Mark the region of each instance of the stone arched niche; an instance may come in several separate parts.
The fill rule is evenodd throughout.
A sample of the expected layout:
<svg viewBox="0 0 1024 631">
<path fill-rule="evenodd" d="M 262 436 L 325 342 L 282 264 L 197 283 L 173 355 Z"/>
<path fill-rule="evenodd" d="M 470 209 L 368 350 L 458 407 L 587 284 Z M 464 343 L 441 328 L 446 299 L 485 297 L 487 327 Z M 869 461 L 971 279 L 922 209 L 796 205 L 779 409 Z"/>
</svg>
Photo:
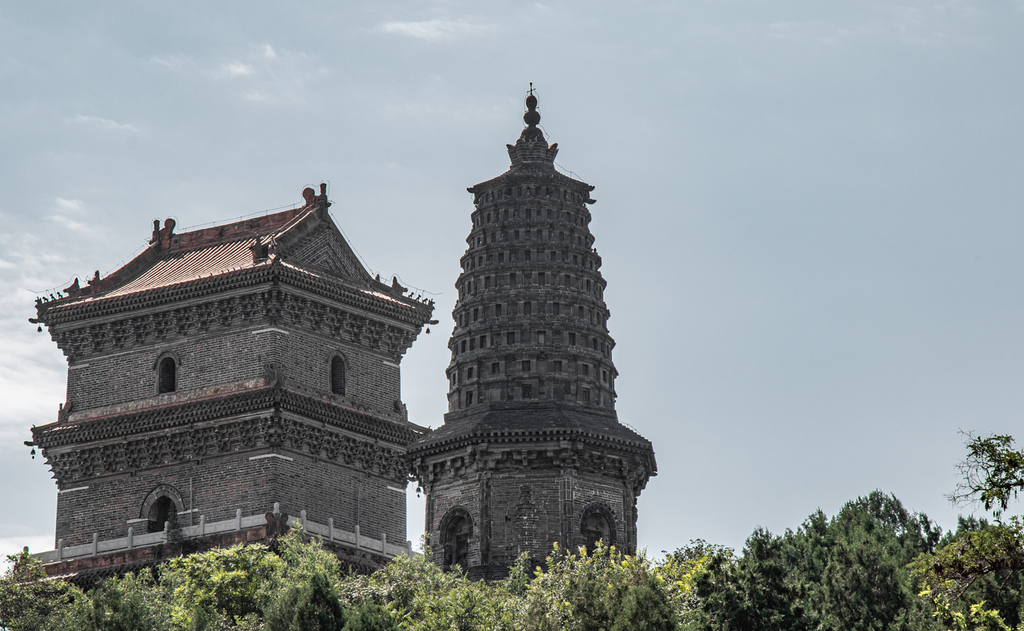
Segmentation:
<svg viewBox="0 0 1024 631">
<path fill-rule="evenodd" d="M 173 486 L 166 484 L 160 484 L 148 495 L 142 505 L 139 517 L 147 520 L 147 532 L 158 532 L 163 531 L 165 522 L 169 522 L 172 529 L 176 527 L 177 521 L 177 514 L 184 511 L 184 505 L 180 494 Z"/>
<path fill-rule="evenodd" d="M 443 553 L 442 566 L 445 570 L 459 566 L 468 571 L 469 541 L 473 531 L 473 518 L 465 508 L 457 507 L 448 511 L 442 519 L 440 526 L 440 534 Z"/>
<path fill-rule="evenodd" d="M 617 539 L 614 514 L 609 507 L 601 503 L 594 503 L 587 506 L 583 511 L 580 522 L 580 533 L 588 550 L 593 552 L 598 541 L 603 541 L 605 546 L 616 545 Z"/>
</svg>

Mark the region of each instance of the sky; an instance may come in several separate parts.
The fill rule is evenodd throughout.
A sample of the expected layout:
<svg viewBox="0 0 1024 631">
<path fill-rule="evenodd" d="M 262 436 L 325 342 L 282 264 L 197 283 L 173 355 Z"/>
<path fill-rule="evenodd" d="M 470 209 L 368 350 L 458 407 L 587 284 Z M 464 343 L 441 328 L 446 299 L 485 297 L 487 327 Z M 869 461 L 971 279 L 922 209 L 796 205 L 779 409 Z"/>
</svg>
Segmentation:
<svg viewBox="0 0 1024 631">
<path fill-rule="evenodd" d="M 370 270 L 435 298 L 438 325 L 417 340 L 403 360 L 403 395 L 413 422 L 437 428 L 446 409 L 447 338 L 473 202 L 465 189 L 507 169 L 506 145 L 518 137 L 529 82 L 537 88 L 543 129 L 560 148 L 559 167 L 595 186 L 592 229 L 602 259 L 615 353 L 619 418 L 654 442 L 659 468 L 639 500 L 639 544 L 655 555 L 699 538 L 739 549 L 754 528 L 795 529 L 817 508 L 833 515 L 846 502 L 880 488 L 949 529 L 962 511 L 944 498 L 957 484 L 956 464 L 964 454 L 962 431 L 1018 434 L 1024 429 L 1024 213 L 1024 1 L 818 1 L 470 2 L 65 2 L 0 0 L 0 506 L 0 552 L 53 547 L 56 490 L 43 458 L 29 456 L 30 426 L 53 422 L 65 395 L 66 361 L 49 337 L 29 323 L 36 295 L 115 269 L 145 246 L 155 218 L 175 217 L 180 230 L 298 204 L 304 187 L 328 181 L 333 217 Z M 423 502 L 409 491 L 409 539 L 422 533 Z"/>
</svg>

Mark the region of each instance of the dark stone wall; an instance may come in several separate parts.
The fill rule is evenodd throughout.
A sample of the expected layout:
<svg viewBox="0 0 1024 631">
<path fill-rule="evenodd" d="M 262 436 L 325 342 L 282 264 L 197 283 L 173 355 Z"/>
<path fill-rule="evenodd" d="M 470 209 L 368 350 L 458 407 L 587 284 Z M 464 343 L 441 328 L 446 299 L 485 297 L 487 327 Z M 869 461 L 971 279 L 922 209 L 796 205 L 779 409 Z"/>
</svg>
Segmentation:
<svg viewBox="0 0 1024 631">
<path fill-rule="evenodd" d="M 472 515 L 474 526 L 470 541 L 469 566 L 506 566 L 524 552 L 537 561 L 541 561 L 551 554 L 556 541 L 561 549 L 574 549 L 585 543 L 579 528 L 586 508 L 596 504 L 606 506 L 614 517 L 618 548 L 628 552 L 635 552 L 635 540 L 626 533 L 636 532 L 632 519 L 632 505 L 621 479 L 573 470 L 535 469 L 463 472 L 459 475 L 438 480 L 431 487 L 428 499 L 428 523 L 425 528 L 433 544 L 433 557 L 438 564 L 443 562 L 443 535 L 440 525 L 450 510 L 465 509 Z"/>
<path fill-rule="evenodd" d="M 390 542 L 400 544 L 406 540 L 406 493 L 393 490 L 388 486 L 405 490 L 404 486 L 353 468 L 311 458 L 307 455 L 284 450 L 281 454 L 293 460 L 270 457 L 252 457 L 266 454 L 248 452 L 141 470 L 133 474 L 81 481 L 67 488 L 88 487 L 88 489 L 58 493 L 56 540 L 63 538 L 66 546 L 90 543 L 94 532 L 103 540 L 126 536 L 129 525 L 138 535 L 147 532 L 146 522 L 128 524 L 129 520 L 144 518 L 143 507 L 146 498 L 158 487 L 171 486 L 180 497 L 179 510 L 189 510 L 189 485 L 191 480 L 195 524 L 202 513 L 209 523 L 234 518 L 238 508 L 245 516 L 267 513 L 277 501 L 282 511 L 296 517 L 305 509 L 309 519 L 323 524 L 333 517 L 336 528 L 353 531 L 357 517 L 357 493 L 360 525 L 363 536 L 378 538 L 385 532 Z M 178 517 L 180 525 L 190 525 L 188 514 Z"/>
<path fill-rule="evenodd" d="M 309 390 L 326 394 L 330 392 L 330 362 L 335 353 L 342 354 L 346 364 L 346 395 L 349 400 L 394 414 L 401 390 L 398 363 L 386 355 L 286 325 L 271 327 L 265 323 L 205 333 L 196 333 L 123 351 L 93 356 L 68 368 L 68 399 L 74 412 L 157 397 L 157 361 L 168 353 L 179 362 L 177 370 L 177 392 L 182 393 L 264 377 L 266 364 L 272 363 L 282 366 L 287 380 Z"/>
</svg>

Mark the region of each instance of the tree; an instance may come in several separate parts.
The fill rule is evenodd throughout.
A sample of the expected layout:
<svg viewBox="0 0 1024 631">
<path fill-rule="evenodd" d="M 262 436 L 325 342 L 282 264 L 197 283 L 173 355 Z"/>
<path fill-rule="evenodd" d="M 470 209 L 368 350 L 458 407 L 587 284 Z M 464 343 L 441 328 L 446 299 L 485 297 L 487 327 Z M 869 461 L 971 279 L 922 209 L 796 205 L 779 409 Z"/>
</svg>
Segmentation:
<svg viewBox="0 0 1024 631">
<path fill-rule="evenodd" d="M 28 631 L 42 628 L 45 621 L 53 612 L 61 610 L 66 607 L 77 597 L 81 596 L 81 592 L 73 586 L 62 581 L 46 581 L 46 575 L 41 562 L 31 556 L 26 548 L 22 553 L 15 555 L 7 555 L 7 560 L 11 565 L 0 580 L 0 627 L 14 631 Z"/>
<path fill-rule="evenodd" d="M 940 620 L 959 629 L 979 629 L 1010 630 L 1012 625 L 1024 631 L 1024 600 L 1021 596 L 1024 586 L 1024 524 L 1018 515 L 1004 521 L 1001 514 L 1024 487 L 1024 452 L 1012 450 L 1013 438 L 1006 435 L 994 435 L 984 438 L 967 433 L 967 457 L 957 465 L 963 479 L 949 497 L 952 502 L 960 505 L 978 503 L 995 512 L 996 523 L 990 524 L 984 520 L 960 520 L 956 534 L 944 541 L 936 552 L 922 555 L 910 566 L 920 585 L 921 594 L 932 602 Z"/>
<path fill-rule="evenodd" d="M 820 510 L 810 515 L 796 532 L 789 530 L 778 536 L 759 528 L 748 539 L 741 558 L 720 557 L 714 559 L 696 581 L 700 609 L 693 628 L 715 630 L 748 629 L 814 629 L 822 631 L 891 629 L 896 630 L 921 630 L 937 628 L 921 601 L 915 597 L 912 579 L 906 565 L 920 553 L 933 550 L 941 533 L 925 515 L 908 512 L 896 497 L 877 491 L 848 503 L 831 520 Z"/>
</svg>

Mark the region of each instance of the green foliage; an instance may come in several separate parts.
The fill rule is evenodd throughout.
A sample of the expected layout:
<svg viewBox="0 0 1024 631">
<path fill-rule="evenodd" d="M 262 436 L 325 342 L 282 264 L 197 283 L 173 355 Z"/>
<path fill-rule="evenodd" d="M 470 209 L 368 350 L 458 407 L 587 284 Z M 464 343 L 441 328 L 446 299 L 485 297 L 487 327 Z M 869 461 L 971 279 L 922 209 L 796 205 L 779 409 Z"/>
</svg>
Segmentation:
<svg viewBox="0 0 1024 631">
<path fill-rule="evenodd" d="M 966 630 L 1024 631 L 1024 523 L 1019 515 L 1002 522 L 1001 513 L 1024 487 L 1024 452 L 1012 450 L 1013 438 L 1006 435 L 995 435 L 983 438 L 967 434 L 967 457 L 958 466 L 963 479 L 949 499 L 955 503 L 981 502 L 987 510 L 995 510 L 996 522 L 990 525 L 986 520 L 960 519 L 955 535 L 946 538 L 936 552 L 922 555 L 910 566 L 920 585 L 921 595 L 934 605 L 936 618 L 952 628 Z"/>
<path fill-rule="evenodd" d="M 63 611 L 81 593 L 75 587 L 62 581 L 48 581 L 40 561 L 31 557 L 27 550 L 17 555 L 8 555 L 7 560 L 11 565 L 0 580 L 0 627 L 16 631 L 28 631 L 42 628 L 45 621 L 52 613 Z"/>
<path fill-rule="evenodd" d="M 677 628 L 677 613 L 673 607 L 664 576 L 658 573 L 642 552 L 636 556 L 623 556 L 612 547 L 605 547 L 600 542 L 592 554 L 588 554 L 586 548 L 580 548 L 577 554 L 555 554 L 548 558 L 546 570 L 538 569 L 535 578 L 527 587 L 525 628 L 529 631 L 552 631 L 556 630 L 589 631 L 616 629 L 670 630 Z"/>
<path fill-rule="evenodd" d="M 132 631 L 138 629 L 160 630 L 169 628 L 171 610 L 166 591 L 156 584 L 150 571 L 145 569 L 134 575 L 129 574 L 122 578 L 106 580 L 91 592 L 88 598 L 79 599 L 63 619 L 53 621 L 51 628 L 60 629 L 73 629 L 85 631 Z"/>
<path fill-rule="evenodd" d="M 979 502 L 984 505 L 985 510 L 999 509 L 1006 510 L 1011 496 L 1015 499 L 1024 486 L 1024 451 L 1012 450 L 1014 439 L 1008 435 L 993 435 L 986 438 L 965 434 L 967 441 L 966 445 L 968 453 L 964 461 L 958 464 L 958 468 L 963 478 L 949 498 L 956 504 Z"/>
<path fill-rule="evenodd" d="M 261 614 L 271 600 L 271 593 L 277 591 L 281 577 L 283 561 L 263 545 L 238 545 L 224 549 L 215 549 L 169 560 L 162 574 L 161 582 L 170 589 L 172 604 L 172 622 L 175 629 L 211 629 L 227 625 L 234 625 L 247 617 Z"/>
<path fill-rule="evenodd" d="M 818 630 L 925 629 L 937 628 L 924 602 L 917 598 L 907 564 L 921 553 L 935 549 L 941 533 L 924 515 L 909 513 L 896 498 L 877 491 L 846 504 L 832 520 L 819 511 L 809 516 L 800 529 L 778 536 L 758 528 L 747 541 L 743 556 L 735 560 L 727 556 L 712 557 L 706 571 L 698 576 L 697 593 L 700 609 L 694 629 L 814 629 Z"/>
</svg>

